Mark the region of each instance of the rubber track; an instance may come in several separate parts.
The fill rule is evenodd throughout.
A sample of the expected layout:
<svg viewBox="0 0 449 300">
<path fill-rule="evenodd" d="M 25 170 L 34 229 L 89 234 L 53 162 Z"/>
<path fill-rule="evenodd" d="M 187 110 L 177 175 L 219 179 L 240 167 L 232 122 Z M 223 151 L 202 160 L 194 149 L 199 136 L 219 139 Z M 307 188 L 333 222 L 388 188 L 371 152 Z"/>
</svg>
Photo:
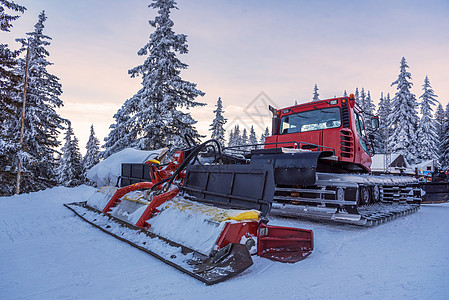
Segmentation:
<svg viewBox="0 0 449 300">
<path fill-rule="evenodd" d="M 362 217 L 368 221 L 364 226 L 373 226 L 378 225 L 409 214 L 416 212 L 421 207 L 417 204 L 389 204 L 378 203 L 363 207 L 358 207 L 358 211 Z"/>
</svg>

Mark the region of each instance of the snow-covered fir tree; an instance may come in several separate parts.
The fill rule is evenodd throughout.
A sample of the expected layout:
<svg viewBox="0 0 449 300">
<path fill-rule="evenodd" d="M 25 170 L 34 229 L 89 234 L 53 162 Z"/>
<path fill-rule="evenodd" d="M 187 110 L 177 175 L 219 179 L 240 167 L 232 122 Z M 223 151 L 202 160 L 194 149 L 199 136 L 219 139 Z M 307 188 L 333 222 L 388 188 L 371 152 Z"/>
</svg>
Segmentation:
<svg viewBox="0 0 449 300">
<path fill-rule="evenodd" d="M 440 138 L 442 135 L 442 134 L 444 127 L 444 121 L 445 113 L 443 107 L 441 103 L 439 103 L 434 116 L 435 124 L 435 126 L 437 130 L 437 134 Z M 441 140 L 441 138 L 438 139 Z"/>
<path fill-rule="evenodd" d="M 355 103 L 356 103 L 358 104 L 360 100 L 359 99 L 359 94 L 358 87 L 357 87 L 354 94 Z"/>
<path fill-rule="evenodd" d="M 241 140 L 241 145 L 247 145 L 248 143 L 248 136 L 246 128 L 244 128 L 242 133 Z"/>
<path fill-rule="evenodd" d="M 391 102 L 389 92 L 385 98 L 382 92 L 381 94 L 377 114 L 379 117 L 379 129 L 378 129 L 381 139 L 378 144 L 379 147 L 378 152 L 383 154 L 388 152 L 388 145 L 387 141 L 391 133 L 390 119 L 391 111 Z"/>
<path fill-rule="evenodd" d="M 79 150 L 78 141 L 76 137 L 73 132 L 70 122 L 69 122 L 65 138 L 65 143 L 62 149 L 62 154 L 59 160 L 59 164 L 57 168 L 57 178 L 59 183 L 67 187 L 73 187 L 82 184 L 83 173 L 82 158 Z"/>
<path fill-rule="evenodd" d="M 184 54 L 188 53 L 187 36 L 183 34 L 175 34 L 173 30 L 174 23 L 171 19 L 170 14 L 172 9 L 177 9 L 175 0 L 153 0 L 148 7 L 157 9 L 157 16 L 148 23 L 156 29 L 150 35 L 148 43 L 138 51 L 138 56 L 146 56 L 144 63 L 128 71 L 132 78 L 142 76 L 142 88 L 124 104 L 131 107 L 121 107 L 122 113 L 116 121 L 125 120 L 126 124 L 113 123 L 111 132 L 106 139 L 106 146 L 105 156 L 112 151 L 108 148 L 113 148 L 117 151 L 125 147 L 133 147 L 139 149 L 155 149 L 168 146 L 181 147 L 184 143 L 184 136 L 188 134 L 197 141 L 200 137 L 194 125 L 197 123 L 186 110 L 199 106 L 206 105 L 195 101 L 196 97 L 205 95 L 196 88 L 196 84 L 183 80 L 180 76 L 181 71 L 187 69 L 188 65 L 178 60 L 177 53 Z M 114 146 L 113 140 L 119 141 L 120 146 Z M 113 130 L 124 127 L 125 130 Z"/>
<path fill-rule="evenodd" d="M 347 92 L 348 91 L 344 90 L 343 97 L 347 97 L 348 95 L 347 96 Z"/>
<path fill-rule="evenodd" d="M 364 110 L 367 116 L 372 117 L 374 112 L 376 108 L 371 97 L 370 91 L 367 91 L 367 93 L 364 104 Z"/>
<path fill-rule="evenodd" d="M 11 135 L 10 129 L 17 120 L 19 114 L 21 102 L 17 100 L 16 96 L 19 92 L 18 87 L 19 83 L 23 78 L 14 71 L 17 66 L 17 59 L 19 52 L 10 50 L 7 44 L 0 43 L 0 183 L 0 196 L 11 195 L 14 193 L 14 189 L 16 182 L 14 167 L 17 163 L 16 158 L 16 154 L 19 147 L 16 135 Z M 8 10 L 12 12 L 24 12 L 26 8 L 11 1 L 3 0 L 0 3 L 0 31 L 8 32 L 12 26 L 12 21 L 16 20 L 19 16 L 10 14 Z"/>
<path fill-rule="evenodd" d="M 15 70 L 17 63 L 17 56 L 19 55 L 19 51 L 11 51 L 7 44 L 0 43 L 0 118 L 0 122 L 7 122 L 13 118 L 15 118 L 20 105 L 13 95 L 18 93 L 18 85 L 22 78 L 21 74 L 16 74 Z M 7 11 L 10 10 L 12 13 L 19 12 L 23 13 L 26 8 L 8 0 L 0 0 L 0 31 L 9 32 L 13 21 L 20 17 L 17 15 L 13 15 Z"/>
<path fill-rule="evenodd" d="M 443 135 L 443 139 L 441 143 L 441 147 L 442 153 L 440 158 L 440 162 L 443 169 L 446 170 L 449 168 L 449 104 L 447 104 L 445 114 L 444 120 Z"/>
<path fill-rule="evenodd" d="M 90 135 L 88 141 L 86 145 L 86 154 L 83 159 L 83 177 L 86 178 L 86 175 L 87 171 L 91 169 L 94 165 L 98 164 L 100 160 L 99 141 L 95 135 L 93 124 L 92 123 L 90 130 Z"/>
<path fill-rule="evenodd" d="M 19 12 L 23 13 L 26 9 L 25 7 L 8 0 L 0 0 L 0 30 L 3 31 L 10 31 L 10 28 L 13 27 L 12 22 L 13 21 L 19 18 L 19 15 L 13 15 L 7 12 L 7 10 L 9 10 L 13 12 Z"/>
<path fill-rule="evenodd" d="M 249 141 L 247 131 L 245 127 L 242 132 L 241 140 L 241 144 L 240 144 L 241 146 L 248 145 Z M 247 150 L 249 148 L 245 147 L 242 147 L 239 149 L 243 150 Z"/>
<path fill-rule="evenodd" d="M 445 113 L 442 105 L 439 103 L 435 113 L 435 117 L 434 119 L 437 136 L 439 142 L 438 145 L 438 154 L 439 158 L 441 156 L 443 151 L 441 147 L 442 143 L 440 142 L 444 140 L 444 139 Z"/>
<path fill-rule="evenodd" d="M 265 142 L 265 138 L 269 136 L 270 136 L 269 128 L 267 126 L 265 130 L 261 135 L 259 143 L 262 144 L 266 143 Z"/>
<path fill-rule="evenodd" d="M 231 130 L 231 132 L 229 140 L 228 147 L 233 147 L 238 146 L 242 144 L 242 138 L 240 132 L 240 128 L 238 124 L 236 126 L 235 124 L 234 130 Z"/>
<path fill-rule="evenodd" d="M 365 122 L 366 131 L 367 135 L 370 140 L 372 147 L 375 147 L 372 150 L 373 153 L 380 153 L 382 150 L 382 145 L 383 145 L 381 132 L 372 126 L 372 119 L 374 116 L 374 112 L 376 108 L 371 97 L 370 91 L 368 91 L 364 100 L 364 105 L 362 114 Z"/>
<path fill-rule="evenodd" d="M 416 163 L 417 159 L 417 140 L 416 133 L 418 118 L 416 110 L 417 104 L 415 95 L 410 92 L 412 84 L 409 80 L 411 80 L 411 75 L 407 70 L 408 66 L 404 57 L 401 59 L 400 72 L 397 80 L 392 83 L 390 86 L 397 85 L 397 91 L 392 101 L 392 110 L 391 119 L 392 133 L 389 138 L 389 147 L 392 153 L 402 154 L 410 164 Z"/>
<path fill-rule="evenodd" d="M 360 92 L 360 94 L 358 98 L 356 98 L 356 102 L 360 107 L 361 109 L 362 107 L 362 111 L 364 110 L 365 106 L 365 99 L 366 95 L 363 86 Z M 364 115 L 363 111 L 362 114 Z"/>
<path fill-rule="evenodd" d="M 213 120 L 209 130 L 212 131 L 211 138 L 216 140 L 220 143 L 223 148 L 225 144 L 225 133 L 224 124 L 226 124 L 227 120 L 223 115 L 224 112 L 221 98 L 219 97 L 217 101 L 216 108 L 213 112 L 215 113 L 215 117 Z"/>
<path fill-rule="evenodd" d="M 105 144 L 102 146 L 106 149 L 102 152 L 101 156 L 105 158 L 130 146 L 137 137 L 136 134 L 137 132 L 132 129 L 133 124 L 130 122 L 131 116 L 131 111 L 137 111 L 136 103 L 132 103 L 129 98 L 122 106 L 114 115 L 115 123 L 110 125 L 110 131 L 108 137 L 104 138 Z"/>
<path fill-rule="evenodd" d="M 64 128 L 63 123 L 67 122 L 55 111 L 64 104 L 60 98 L 63 89 L 59 82 L 59 78 L 49 72 L 47 68 L 54 63 L 48 62 L 49 53 L 46 47 L 50 45 L 51 38 L 43 33 L 46 18 L 44 10 L 39 15 L 34 31 L 26 34 L 27 38 L 16 39 L 22 44 L 22 53 L 29 47 L 29 61 L 28 80 L 26 92 L 26 105 L 24 134 L 22 148 L 17 148 L 17 155 L 22 159 L 22 171 L 27 175 L 21 184 L 21 192 L 33 191 L 52 186 L 55 178 L 55 163 L 54 156 L 60 143 L 57 139 L 60 132 Z M 20 132 L 20 119 L 16 117 L 16 121 L 10 124 L 8 130 L 12 132 Z M 25 58 L 19 59 L 18 74 L 24 74 L 26 63 Z M 20 82 L 17 101 L 23 102 L 23 82 Z M 18 133 L 15 137 L 17 142 L 20 138 Z"/>
<path fill-rule="evenodd" d="M 317 84 L 315 84 L 314 88 L 313 97 L 313 101 L 318 101 L 319 99 L 319 95 L 318 90 L 319 90 L 317 86 Z"/>
<path fill-rule="evenodd" d="M 229 134 L 228 145 L 226 146 L 231 147 L 234 139 L 234 133 L 232 129 L 231 129 Z"/>
<path fill-rule="evenodd" d="M 254 126 L 251 126 L 249 138 L 249 144 L 252 145 L 258 144 L 258 142 L 256 134 L 254 128 Z"/>
<path fill-rule="evenodd" d="M 418 158 L 422 161 L 438 159 L 439 146 L 439 142 L 437 134 L 437 130 L 435 126 L 435 123 L 432 117 L 433 111 L 432 106 L 435 106 L 438 102 L 429 81 L 428 76 L 426 76 L 424 81 L 423 88 L 423 93 L 420 97 L 422 100 L 420 104 L 421 108 L 421 114 L 422 116 L 419 122 L 417 131 L 418 143 Z"/>
</svg>

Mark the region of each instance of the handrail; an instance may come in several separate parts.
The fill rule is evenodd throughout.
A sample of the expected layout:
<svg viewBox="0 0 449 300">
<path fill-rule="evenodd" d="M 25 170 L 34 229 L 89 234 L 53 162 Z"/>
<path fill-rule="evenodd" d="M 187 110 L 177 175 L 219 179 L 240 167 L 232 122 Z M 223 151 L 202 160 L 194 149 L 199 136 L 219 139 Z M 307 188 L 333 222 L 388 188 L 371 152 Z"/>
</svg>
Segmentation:
<svg viewBox="0 0 449 300">
<path fill-rule="evenodd" d="M 302 141 L 287 141 L 285 142 L 266 143 L 262 143 L 247 145 L 242 145 L 227 147 L 224 148 L 224 150 L 236 150 L 241 152 L 244 153 L 248 151 L 248 149 L 251 150 L 251 148 L 256 149 L 260 146 L 270 145 L 287 144 L 294 144 L 294 149 L 300 149 L 301 144 L 305 144 L 307 145 L 314 146 L 319 149 L 320 148 L 330 149 L 335 157 L 336 153 L 336 152 L 334 148 L 326 146 L 311 143 Z M 245 149 L 240 149 L 242 148 L 247 148 Z"/>
</svg>

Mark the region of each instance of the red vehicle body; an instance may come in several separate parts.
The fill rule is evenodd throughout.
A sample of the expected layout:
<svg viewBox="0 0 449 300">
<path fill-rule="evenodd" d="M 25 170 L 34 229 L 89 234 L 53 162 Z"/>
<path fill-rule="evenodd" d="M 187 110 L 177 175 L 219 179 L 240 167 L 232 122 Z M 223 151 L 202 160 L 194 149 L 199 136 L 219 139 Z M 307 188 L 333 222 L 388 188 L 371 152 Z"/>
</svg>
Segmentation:
<svg viewBox="0 0 449 300">
<path fill-rule="evenodd" d="M 365 125 L 362 116 L 361 110 L 355 103 L 354 95 L 352 93 L 349 97 L 345 97 L 316 101 L 284 108 L 277 110 L 271 109 L 274 114 L 272 136 L 267 137 L 265 148 L 287 147 L 305 149 L 315 151 L 333 151 L 331 161 L 341 169 L 352 172 L 370 172 L 371 160 L 370 145 L 366 134 Z"/>
</svg>

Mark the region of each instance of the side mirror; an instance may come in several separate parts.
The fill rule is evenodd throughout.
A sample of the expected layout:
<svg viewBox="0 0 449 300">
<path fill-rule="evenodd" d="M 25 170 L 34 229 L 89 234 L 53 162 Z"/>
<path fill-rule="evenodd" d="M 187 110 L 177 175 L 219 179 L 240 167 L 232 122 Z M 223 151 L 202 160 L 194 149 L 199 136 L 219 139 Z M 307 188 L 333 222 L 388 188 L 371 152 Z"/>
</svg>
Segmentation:
<svg viewBox="0 0 449 300">
<path fill-rule="evenodd" d="M 379 127 L 379 117 L 377 116 L 375 116 L 371 118 L 371 124 L 373 129 L 378 129 Z"/>
</svg>

